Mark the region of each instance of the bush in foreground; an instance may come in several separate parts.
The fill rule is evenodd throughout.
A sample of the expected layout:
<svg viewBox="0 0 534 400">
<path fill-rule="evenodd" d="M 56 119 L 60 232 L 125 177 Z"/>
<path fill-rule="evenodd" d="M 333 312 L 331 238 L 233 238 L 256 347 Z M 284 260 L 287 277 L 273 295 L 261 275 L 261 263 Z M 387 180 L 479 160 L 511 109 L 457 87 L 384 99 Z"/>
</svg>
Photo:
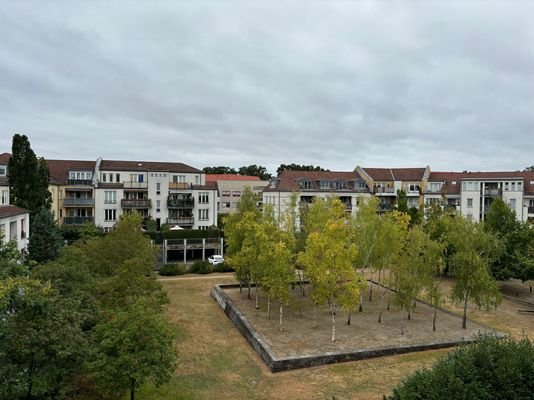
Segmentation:
<svg viewBox="0 0 534 400">
<path fill-rule="evenodd" d="M 202 274 L 208 274 L 213 272 L 213 266 L 207 261 L 197 261 L 191 265 L 190 271 L 191 273 Z"/>
<path fill-rule="evenodd" d="M 521 400 L 532 399 L 534 391 L 534 344 L 527 338 L 517 341 L 509 338 L 501 340 L 490 336 L 480 337 L 477 343 L 463 346 L 454 350 L 436 363 L 431 369 L 418 371 L 393 390 L 393 395 L 383 399 L 394 400 L 447 400 L 451 399 L 478 400 L 508 399 Z"/>
</svg>

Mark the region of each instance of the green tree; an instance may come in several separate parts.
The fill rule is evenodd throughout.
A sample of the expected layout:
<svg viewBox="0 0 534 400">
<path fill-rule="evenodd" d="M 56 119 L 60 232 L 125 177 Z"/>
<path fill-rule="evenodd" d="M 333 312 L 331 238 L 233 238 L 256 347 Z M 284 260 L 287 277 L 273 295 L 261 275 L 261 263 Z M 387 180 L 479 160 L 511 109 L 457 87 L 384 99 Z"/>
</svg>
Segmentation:
<svg viewBox="0 0 534 400">
<path fill-rule="evenodd" d="M 407 195 L 405 191 L 401 189 L 402 190 L 397 190 L 396 205 L 396 209 L 401 212 L 408 214 L 409 212 L 408 204 Z"/>
<path fill-rule="evenodd" d="M 522 223 L 517 221 L 515 212 L 508 207 L 501 199 L 497 198 L 493 202 L 485 217 L 485 228 L 500 238 L 504 246 L 503 252 L 491 265 L 491 271 L 493 276 L 499 280 L 505 280 L 510 278 L 514 278 L 523 280 L 534 279 L 534 260 L 533 256 L 534 240 L 534 232 L 530 227 L 528 223 Z"/>
<path fill-rule="evenodd" d="M 280 175 L 283 171 L 287 170 L 302 171 L 330 171 L 319 166 L 309 165 L 303 165 L 292 163 L 290 164 L 280 164 L 276 171 L 277 175 Z"/>
<path fill-rule="evenodd" d="M 153 313 L 152 304 L 139 299 L 133 306 L 125 310 L 116 310 L 105 318 L 95 327 L 93 343 L 94 349 L 87 365 L 88 369 L 96 383 L 104 392 L 119 397 L 129 390 L 131 400 L 135 399 L 135 391 L 147 380 L 160 384 L 168 380 L 175 368 L 176 362 L 173 340 L 174 336 L 164 317 L 159 313 Z"/>
<path fill-rule="evenodd" d="M 258 165 L 252 164 L 254 165 L 244 166 L 240 167 L 238 171 L 239 175 L 255 176 L 259 177 L 262 180 L 268 180 L 272 178 L 272 175 L 267 171 L 266 167 Z"/>
<path fill-rule="evenodd" d="M 32 215 L 37 214 L 42 207 L 49 209 L 51 205 L 51 195 L 48 190 L 49 180 L 49 175 L 47 163 L 43 158 L 38 159 L 31 148 L 28 138 L 24 135 L 14 134 L 12 144 L 12 155 L 9 161 L 7 174 L 10 186 L 11 203 L 20 207 L 28 209 Z M 31 231 L 33 235 L 33 229 Z"/>
<path fill-rule="evenodd" d="M 487 336 L 480 339 L 478 343 L 462 346 L 448 353 L 429 369 L 417 371 L 400 384 L 387 399 L 392 400 L 443 400 L 456 399 L 475 400 L 486 399 L 490 400 L 511 399 L 524 400 L 531 399 L 534 392 L 534 382 L 532 378 L 534 354 L 534 344 L 526 337 L 517 341 L 511 338 L 503 339 Z"/>
<path fill-rule="evenodd" d="M 9 241 L 4 243 L 4 238 L 0 231 L 0 281 L 9 277 L 25 276 L 29 276 L 29 270 L 27 265 L 25 264 L 21 253 L 18 249 L 16 241 Z"/>
<path fill-rule="evenodd" d="M 38 263 L 42 263 L 50 261 L 54 259 L 58 256 L 61 249 L 64 245 L 62 234 L 55 221 L 52 211 L 42 206 L 41 209 L 37 212 L 33 218 L 31 235 L 28 247 L 30 259 Z"/>
<path fill-rule="evenodd" d="M 315 304 L 329 304 L 332 320 L 332 341 L 336 341 L 336 315 L 338 307 L 346 311 L 351 311 L 358 302 L 359 294 L 364 282 L 363 277 L 356 272 L 353 266 L 356 261 L 357 249 L 351 238 L 349 226 L 344 219 L 342 203 L 337 199 L 332 198 L 327 201 L 315 201 L 310 208 L 309 228 L 310 232 L 307 238 L 305 251 L 299 254 L 298 261 L 303 267 L 313 286 L 312 298 Z"/>
<path fill-rule="evenodd" d="M 213 167 L 204 167 L 202 171 L 206 174 L 237 174 L 237 173 L 236 169 L 230 167 L 222 166 L 215 166 Z"/>
<path fill-rule="evenodd" d="M 87 348 L 84 336 L 80 328 L 80 317 L 73 302 L 60 297 L 55 289 L 49 283 L 45 283 L 25 277 L 0 280 L 0 398 L 13 399 L 35 399 L 56 398 L 66 380 L 77 371 Z"/>
<path fill-rule="evenodd" d="M 467 313 L 467 306 L 470 301 L 481 307 L 497 306 L 502 299 L 496 282 L 492 277 L 489 271 L 489 266 L 499 255 L 502 250 L 501 243 L 493 234 L 484 230 L 481 226 L 458 215 L 447 220 L 447 229 L 444 240 L 454 248 L 454 254 L 450 257 L 451 271 L 455 281 L 452 293 L 453 300 L 462 301 L 464 305 L 462 327 L 466 329 Z"/>
</svg>

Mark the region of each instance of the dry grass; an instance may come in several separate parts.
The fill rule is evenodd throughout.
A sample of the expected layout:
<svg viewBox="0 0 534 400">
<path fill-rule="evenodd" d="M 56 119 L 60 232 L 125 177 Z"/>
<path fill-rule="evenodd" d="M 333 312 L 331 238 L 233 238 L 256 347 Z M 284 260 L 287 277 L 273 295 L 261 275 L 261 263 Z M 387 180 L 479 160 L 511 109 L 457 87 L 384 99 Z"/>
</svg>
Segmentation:
<svg viewBox="0 0 534 400">
<path fill-rule="evenodd" d="M 149 400 L 214 399 L 333 399 L 381 399 L 383 394 L 387 394 L 405 377 L 418 368 L 429 366 L 447 350 L 432 351 L 372 359 L 363 361 L 272 374 L 208 294 L 214 283 L 229 283 L 234 280 L 231 274 L 192 279 L 187 277 L 164 280 L 164 287 L 172 300 L 167 313 L 177 333 L 178 368 L 172 380 L 159 388 L 146 385 L 139 394 L 137 398 Z M 515 334 L 517 330 L 516 326 L 525 327 L 531 335 L 534 331 L 532 315 L 515 315 L 512 311 L 518 308 L 515 304 L 511 306 L 505 302 L 498 311 L 485 317 L 483 312 L 473 311 L 473 317 L 502 331 Z"/>
</svg>

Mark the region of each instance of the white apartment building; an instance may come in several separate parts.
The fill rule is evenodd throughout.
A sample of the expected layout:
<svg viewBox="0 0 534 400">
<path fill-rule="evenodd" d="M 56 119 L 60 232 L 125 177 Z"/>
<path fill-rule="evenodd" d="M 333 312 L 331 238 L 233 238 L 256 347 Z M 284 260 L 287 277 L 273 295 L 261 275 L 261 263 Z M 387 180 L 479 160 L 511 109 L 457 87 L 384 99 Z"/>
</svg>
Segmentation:
<svg viewBox="0 0 534 400">
<path fill-rule="evenodd" d="M 293 171 L 285 170 L 277 178 L 273 178 L 268 186 L 263 190 L 263 205 L 272 205 L 276 219 L 280 217 L 289 209 L 291 202 L 291 197 L 294 192 L 298 192 L 299 195 L 297 207 L 297 211 L 309 204 L 311 204 L 314 198 L 326 198 L 330 196 L 337 196 L 345 206 L 346 212 L 352 214 L 356 213 L 359 205 L 362 200 L 371 196 L 369 188 L 363 178 L 356 172 L 334 172 L 312 171 Z M 300 226 L 300 220 L 296 222 Z"/>
<path fill-rule="evenodd" d="M 159 227 L 163 224 L 177 225 L 183 228 L 200 229 L 207 229 L 211 226 L 217 224 L 217 211 L 218 197 L 216 184 L 205 183 L 205 175 L 199 170 L 181 163 L 136 161 L 119 161 L 98 159 L 96 163 L 94 183 L 95 189 L 95 224 L 107 230 L 113 227 L 122 213 L 135 210 L 144 217 L 150 217 L 154 219 Z"/>
<path fill-rule="evenodd" d="M 29 236 L 29 211 L 22 208 L 10 205 L 9 198 L 9 187 L 7 179 L 7 168 L 9 160 L 11 156 L 8 152 L 0 155 L 0 235 L 1 239 L 4 243 L 8 241 L 16 241 L 18 250 L 23 251 L 27 251 Z"/>
</svg>

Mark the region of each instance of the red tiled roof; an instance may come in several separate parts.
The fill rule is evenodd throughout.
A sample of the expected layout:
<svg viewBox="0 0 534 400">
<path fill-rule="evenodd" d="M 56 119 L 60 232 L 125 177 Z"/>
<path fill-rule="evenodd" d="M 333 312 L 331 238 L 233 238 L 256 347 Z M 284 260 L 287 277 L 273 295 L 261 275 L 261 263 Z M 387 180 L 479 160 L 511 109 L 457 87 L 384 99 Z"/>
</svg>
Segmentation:
<svg viewBox="0 0 534 400">
<path fill-rule="evenodd" d="M 3 205 L 5 206 L 0 206 L 0 218 L 12 217 L 13 216 L 29 213 L 29 211 L 23 208 L 11 205 Z"/>
<path fill-rule="evenodd" d="M 460 194 L 461 186 L 461 180 L 464 174 L 457 172 L 431 172 L 428 181 L 431 182 L 443 182 L 442 191 L 447 194 Z"/>
<path fill-rule="evenodd" d="M 69 171 L 73 170 L 78 171 L 94 171 L 96 162 L 94 161 L 72 160 L 46 160 L 48 165 L 50 176 L 50 180 L 54 183 L 63 185 L 67 183 Z"/>
<path fill-rule="evenodd" d="M 278 183 L 276 188 L 265 187 L 265 191 L 296 191 L 301 190 L 299 184 L 299 180 L 303 178 L 307 179 L 313 182 L 321 180 L 336 180 L 336 179 L 348 181 L 353 181 L 357 179 L 361 179 L 360 175 L 356 172 L 353 171 L 349 172 L 323 171 L 306 171 L 284 170 L 278 177 Z M 322 189 L 316 188 L 314 190 L 320 190 Z"/>
<path fill-rule="evenodd" d="M 149 171 L 165 172 L 186 173 L 201 173 L 201 171 L 188 165 L 182 163 L 164 162 L 142 161 L 107 160 L 102 160 L 100 167 L 100 170 L 105 171 Z"/>
<path fill-rule="evenodd" d="M 5 165 L 8 163 L 10 158 L 11 158 L 11 154 L 6 152 L 1 154 L 0 155 L 0 164 Z"/>
<path fill-rule="evenodd" d="M 209 181 L 215 181 L 224 180 L 224 181 L 228 180 L 233 181 L 260 181 L 260 178 L 256 176 L 251 176 L 235 174 L 206 174 L 205 178 L 206 182 Z"/>
<path fill-rule="evenodd" d="M 363 168 L 364 171 L 375 181 L 422 181 L 426 168 Z"/>
</svg>

